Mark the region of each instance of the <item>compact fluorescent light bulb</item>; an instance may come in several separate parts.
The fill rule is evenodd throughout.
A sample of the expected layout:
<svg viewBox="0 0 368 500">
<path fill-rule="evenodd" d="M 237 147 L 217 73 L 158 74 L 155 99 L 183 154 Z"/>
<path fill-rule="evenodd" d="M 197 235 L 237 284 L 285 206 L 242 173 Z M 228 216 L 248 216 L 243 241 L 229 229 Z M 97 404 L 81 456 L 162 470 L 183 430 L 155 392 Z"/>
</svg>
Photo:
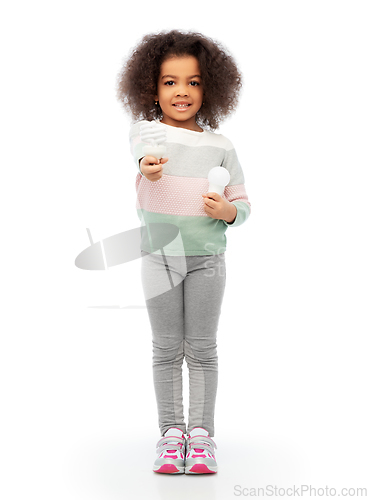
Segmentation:
<svg viewBox="0 0 368 500">
<path fill-rule="evenodd" d="M 226 168 L 220 166 L 216 166 L 209 171 L 208 175 L 209 187 L 208 192 L 215 192 L 222 196 L 224 192 L 225 187 L 230 181 L 230 174 Z"/>
<path fill-rule="evenodd" d="M 154 121 L 149 122 L 141 124 L 140 129 L 141 140 L 148 145 L 143 147 L 143 152 L 145 156 L 153 156 L 158 159 L 160 159 L 164 157 L 166 153 L 166 148 L 164 144 L 166 140 L 166 130 Z"/>
</svg>

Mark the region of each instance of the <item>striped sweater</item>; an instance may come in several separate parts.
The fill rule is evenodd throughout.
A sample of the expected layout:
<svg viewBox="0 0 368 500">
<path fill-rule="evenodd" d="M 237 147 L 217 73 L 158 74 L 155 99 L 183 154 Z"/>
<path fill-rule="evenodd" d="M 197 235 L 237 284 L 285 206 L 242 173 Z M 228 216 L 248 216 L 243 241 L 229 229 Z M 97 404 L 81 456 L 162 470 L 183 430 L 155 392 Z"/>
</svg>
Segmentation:
<svg viewBox="0 0 368 500">
<path fill-rule="evenodd" d="M 179 229 L 179 234 L 171 243 L 164 247 L 165 255 L 218 255 L 226 250 L 226 231 L 228 227 L 235 227 L 244 223 L 250 215 L 251 207 L 244 186 L 244 176 L 232 143 L 222 135 L 207 131 L 199 132 L 163 124 L 157 120 L 158 125 L 166 128 L 166 143 L 168 162 L 163 165 L 163 175 L 157 182 L 148 181 L 140 171 L 139 161 L 144 155 L 142 150 L 145 145 L 140 139 L 140 129 L 141 121 L 132 125 L 130 131 L 130 146 L 133 157 L 139 172 L 136 178 L 136 186 L 137 198 L 136 207 L 142 226 L 152 223 L 167 223 L 176 225 Z M 215 166 L 224 166 L 230 172 L 230 182 L 225 188 L 223 197 L 236 206 L 237 212 L 235 220 L 230 224 L 223 220 L 212 218 L 205 213 L 203 194 L 207 193 L 209 188 L 208 173 Z M 141 241 L 141 250 L 155 253 L 154 249 L 148 247 L 149 243 Z"/>
</svg>

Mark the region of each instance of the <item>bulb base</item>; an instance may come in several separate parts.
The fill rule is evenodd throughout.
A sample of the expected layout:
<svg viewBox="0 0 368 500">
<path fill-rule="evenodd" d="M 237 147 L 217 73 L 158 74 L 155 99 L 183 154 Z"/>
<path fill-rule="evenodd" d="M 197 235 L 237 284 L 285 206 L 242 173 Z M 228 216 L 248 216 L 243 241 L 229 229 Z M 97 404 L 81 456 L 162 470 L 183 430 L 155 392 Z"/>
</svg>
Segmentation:
<svg viewBox="0 0 368 500">
<path fill-rule="evenodd" d="M 164 157 L 166 153 L 166 147 L 162 145 L 155 146 L 151 145 L 148 145 L 143 147 L 143 154 L 146 156 L 153 156 L 158 159 L 160 159 Z"/>
<path fill-rule="evenodd" d="M 208 192 L 215 192 L 222 196 L 224 192 L 224 186 L 217 185 L 212 183 L 209 183 L 209 187 Z"/>
</svg>

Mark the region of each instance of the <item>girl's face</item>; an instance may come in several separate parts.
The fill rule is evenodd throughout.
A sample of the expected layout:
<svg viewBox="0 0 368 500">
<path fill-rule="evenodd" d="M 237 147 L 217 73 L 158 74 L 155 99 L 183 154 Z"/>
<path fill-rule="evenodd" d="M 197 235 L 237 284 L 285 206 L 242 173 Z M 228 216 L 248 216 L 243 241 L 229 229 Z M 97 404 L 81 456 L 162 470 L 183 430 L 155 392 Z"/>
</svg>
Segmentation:
<svg viewBox="0 0 368 500">
<path fill-rule="evenodd" d="M 157 94 L 154 99 L 159 102 L 163 115 L 162 123 L 191 130 L 202 131 L 196 122 L 196 115 L 202 105 L 203 97 L 203 91 L 200 68 L 198 60 L 193 56 L 173 56 L 163 62 L 161 66 L 159 79 L 157 86 Z"/>
</svg>

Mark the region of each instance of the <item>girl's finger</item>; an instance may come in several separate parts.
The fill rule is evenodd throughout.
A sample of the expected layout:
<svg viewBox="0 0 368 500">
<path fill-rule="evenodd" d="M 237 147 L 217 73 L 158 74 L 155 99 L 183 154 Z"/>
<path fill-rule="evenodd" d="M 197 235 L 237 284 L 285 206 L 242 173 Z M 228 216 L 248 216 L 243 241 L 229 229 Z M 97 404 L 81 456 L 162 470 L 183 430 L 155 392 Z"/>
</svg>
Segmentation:
<svg viewBox="0 0 368 500">
<path fill-rule="evenodd" d="M 146 156 L 145 158 L 147 163 L 151 164 L 155 164 L 155 165 L 159 164 L 159 160 L 153 156 Z"/>
</svg>

